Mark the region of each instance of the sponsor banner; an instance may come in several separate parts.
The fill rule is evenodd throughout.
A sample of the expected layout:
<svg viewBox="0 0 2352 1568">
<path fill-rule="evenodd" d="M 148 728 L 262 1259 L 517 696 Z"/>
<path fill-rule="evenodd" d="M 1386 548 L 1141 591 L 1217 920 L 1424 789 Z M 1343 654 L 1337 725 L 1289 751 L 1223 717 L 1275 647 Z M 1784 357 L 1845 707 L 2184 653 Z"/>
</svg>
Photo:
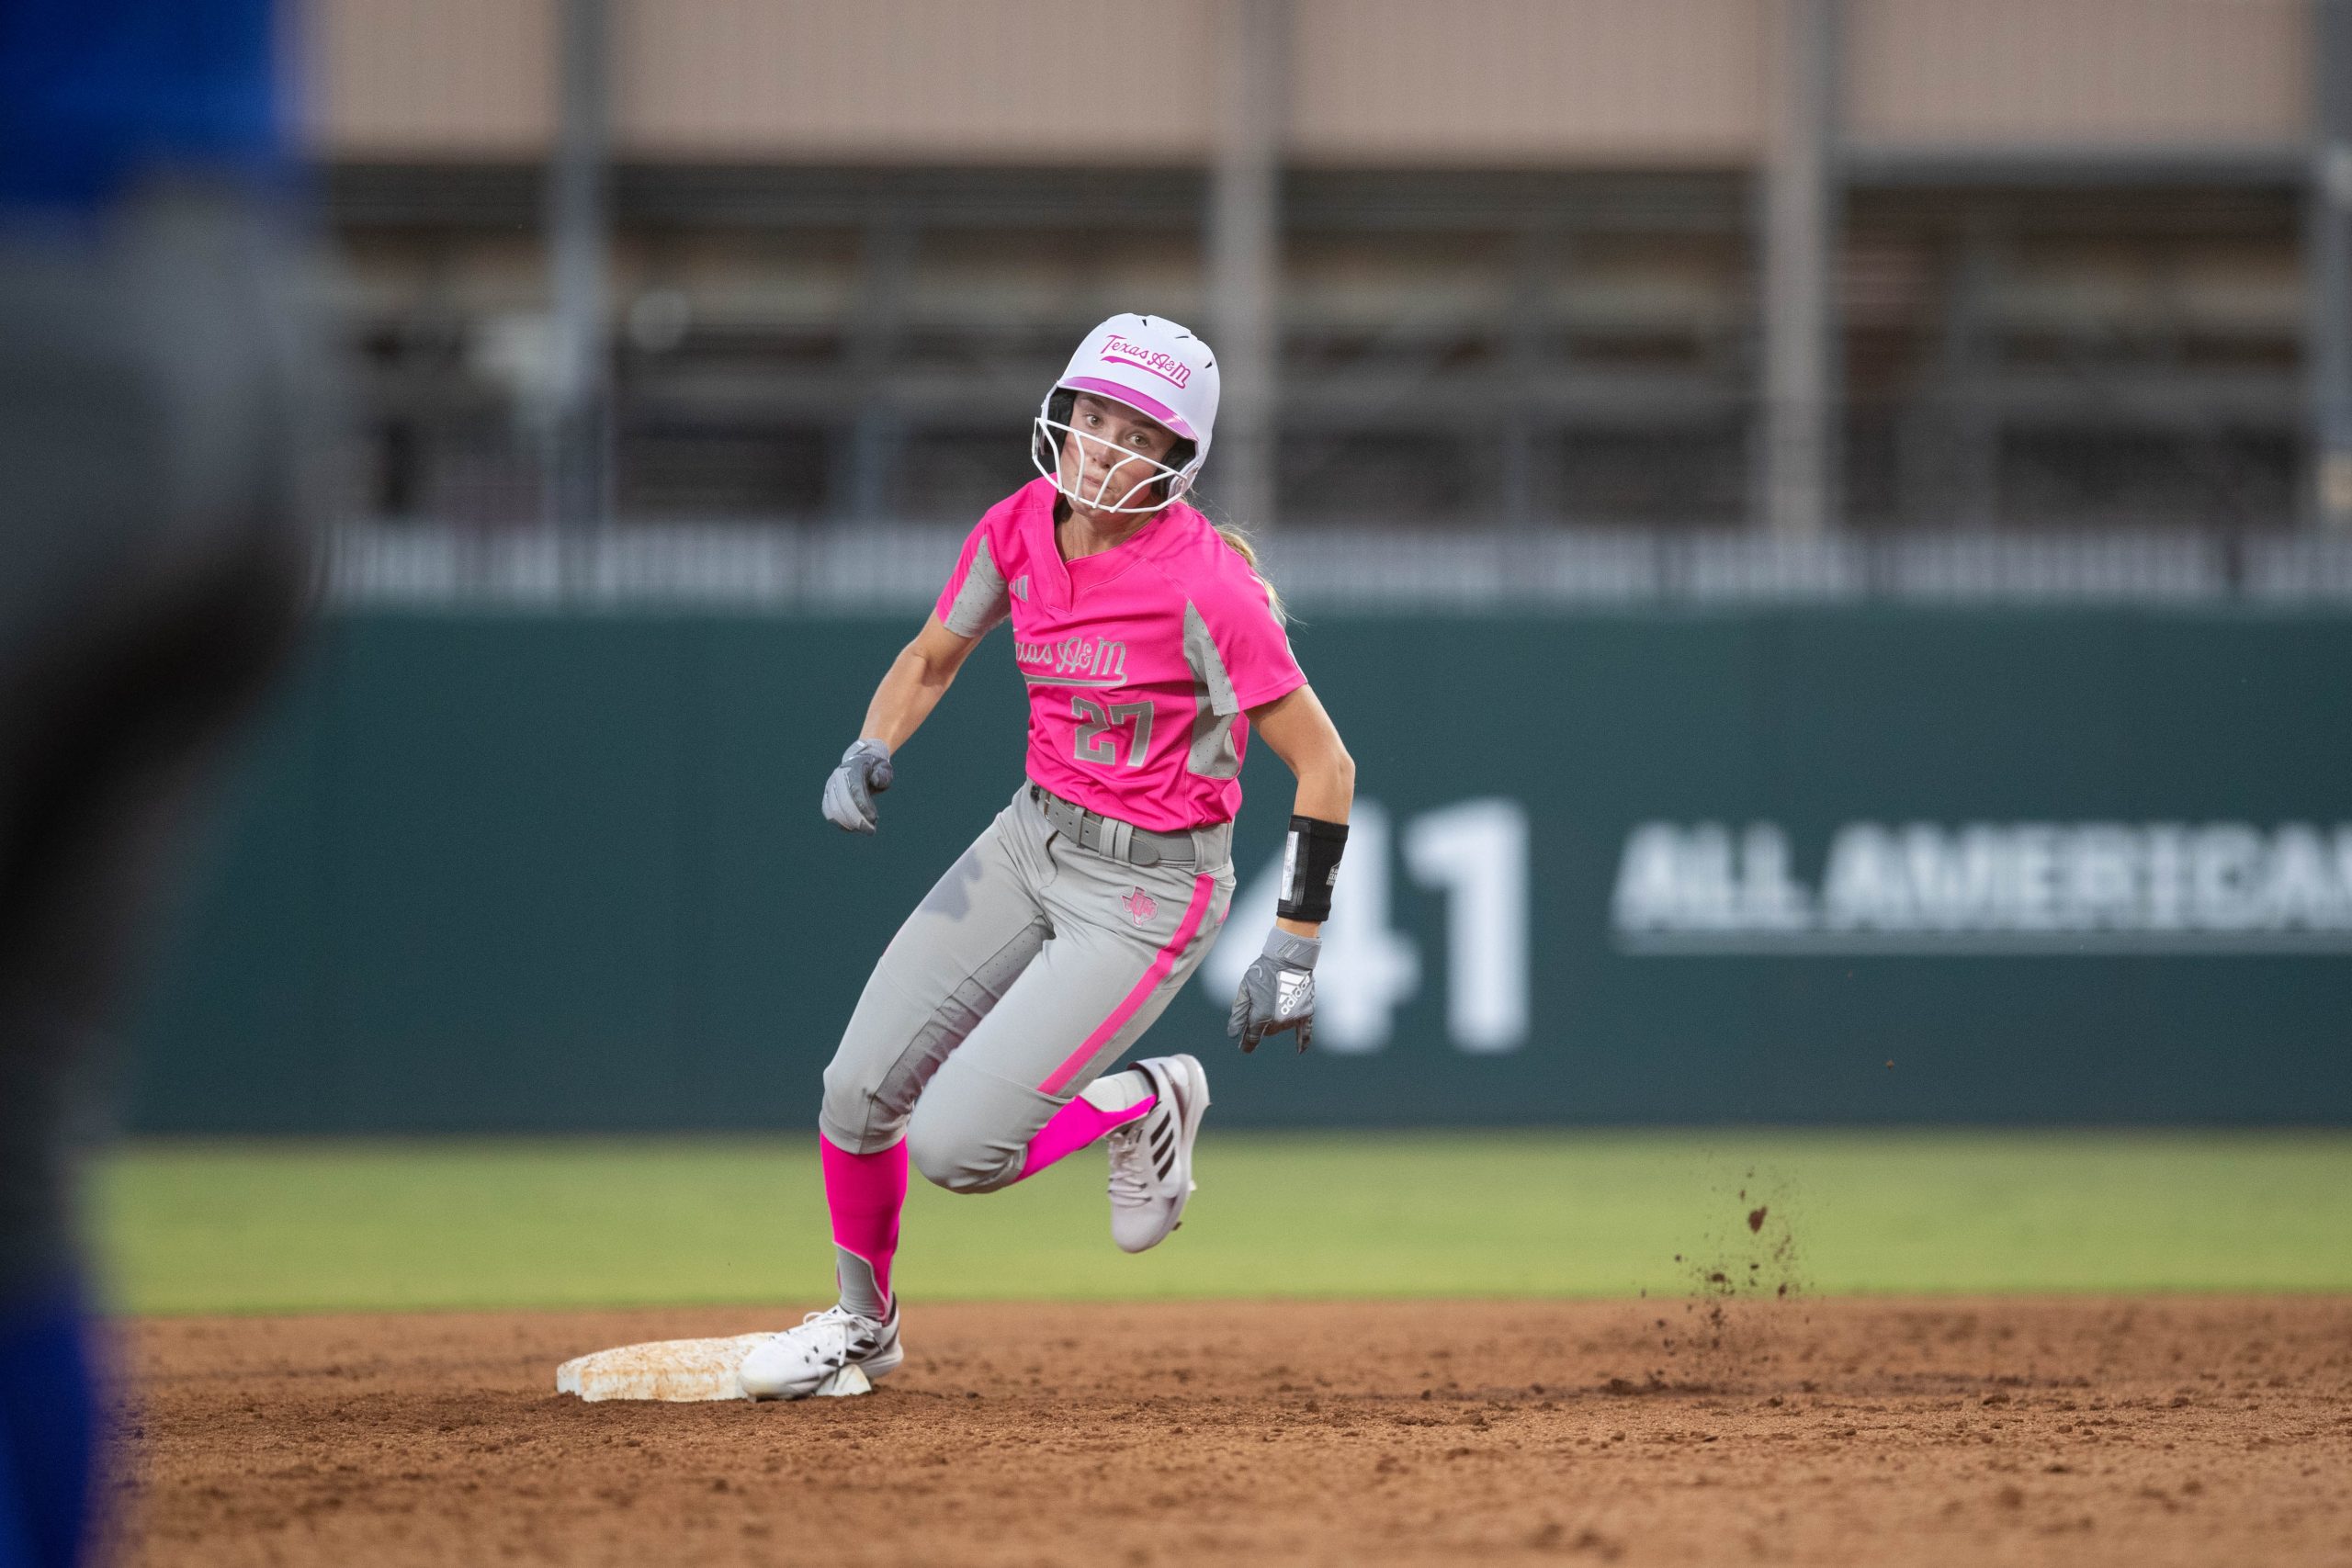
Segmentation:
<svg viewBox="0 0 2352 1568">
<path fill-rule="evenodd" d="M 1611 928 L 1619 951 L 1637 954 L 1775 953 L 1839 955 L 1860 953 L 2083 955 L 2117 953 L 2276 953 L 2352 951 L 2352 824 L 2142 823 L 1893 824 L 1865 820 L 1838 826 L 1811 876 L 1801 874 L 1788 831 L 1777 823 L 1642 823 L 1626 837 L 1611 903 Z"/>
</svg>

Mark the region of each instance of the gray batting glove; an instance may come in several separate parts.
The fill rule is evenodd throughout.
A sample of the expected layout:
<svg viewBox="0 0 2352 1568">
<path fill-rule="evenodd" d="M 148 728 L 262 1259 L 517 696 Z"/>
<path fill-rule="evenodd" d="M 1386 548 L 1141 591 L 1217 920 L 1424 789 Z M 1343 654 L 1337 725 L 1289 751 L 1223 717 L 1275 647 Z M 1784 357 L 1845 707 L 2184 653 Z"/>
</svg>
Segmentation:
<svg viewBox="0 0 2352 1568">
<path fill-rule="evenodd" d="M 1271 931 L 1264 950 L 1245 973 L 1231 1009 L 1227 1029 L 1228 1037 L 1238 1038 L 1244 1053 L 1252 1052 L 1264 1035 L 1294 1028 L 1297 1031 L 1299 1051 L 1306 1052 L 1311 1041 L 1315 994 L 1312 972 L 1319 955 L 1320 939 L 1304 938 L 1277 928 Z"/>
<path fill-rule="evenodd" d="M 835 825 L 848 831 L 867 834 L 876 832 L 879 816 L 873 796 L 888 790 L 895 777 L 888 747 L 877 739 L 868 738 L 859 739 L 843 753 L 842 760 L 827 780 L 822 801 L 823 815 Z"/>
</svg>

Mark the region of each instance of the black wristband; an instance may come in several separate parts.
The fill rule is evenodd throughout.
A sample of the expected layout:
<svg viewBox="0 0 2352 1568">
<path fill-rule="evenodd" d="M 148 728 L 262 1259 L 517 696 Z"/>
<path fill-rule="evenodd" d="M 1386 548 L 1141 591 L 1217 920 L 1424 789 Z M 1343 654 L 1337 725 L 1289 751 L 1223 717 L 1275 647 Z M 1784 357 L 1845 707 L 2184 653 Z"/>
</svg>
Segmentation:
<svg viewBox="0 0 2352 1568">
<path fill-rule="evenodd" d="M 1333 886 L 1348 834 L 1348 826 L 1295 814 L 1290 820 L 1283 865 L 1277 917 L 1318 923 L 1329 919 Z"/>
</svg>

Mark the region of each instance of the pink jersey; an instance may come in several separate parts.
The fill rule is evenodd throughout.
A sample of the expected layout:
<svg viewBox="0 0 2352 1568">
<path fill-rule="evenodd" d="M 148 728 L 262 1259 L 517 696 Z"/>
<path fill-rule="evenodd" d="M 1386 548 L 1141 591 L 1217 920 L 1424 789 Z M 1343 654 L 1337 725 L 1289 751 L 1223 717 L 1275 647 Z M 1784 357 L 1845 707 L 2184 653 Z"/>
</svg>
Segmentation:
<svg viewBox="0 0 2352 1568">
<path fill-rule="evenodd" d="M 1230 820 L 1238 811 L 1248 726 L 1244 712 L 1306 684 L 1263 584 L 1199 512 L 1180 502 L 1167 507 L 1114 549 L 1066 562 L 1056 542 L 1054 485 L 1041 477 L 989 511 L 971 533 L 935 607 L 942 622 L 959 637 L 978 637 L 1009 615 L 1031 702 L 1027 775 L 1031 781 L 1090 809 L 1157 831 Z"/>
</svg>

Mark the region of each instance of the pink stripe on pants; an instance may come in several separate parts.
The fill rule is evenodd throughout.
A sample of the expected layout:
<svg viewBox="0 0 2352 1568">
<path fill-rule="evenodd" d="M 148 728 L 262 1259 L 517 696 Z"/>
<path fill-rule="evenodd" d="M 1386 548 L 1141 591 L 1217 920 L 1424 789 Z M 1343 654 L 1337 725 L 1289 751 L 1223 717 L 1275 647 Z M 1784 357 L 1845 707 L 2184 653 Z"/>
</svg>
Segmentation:
<svg viewBox="0 0 2352 1568">
<path fill-rule="evenodd" d="M 1103 1048 L 1171 971 L 1179 956 L 1198 931 L 1213 895 L 1215 881 L 1209 874 L 1197 874 L 1188 907 L 1173 936 L 1159 949 L 1142 976 L 1111 1013 L 1039 1087 L 1041 1093 L 1058 1093 Z"/>
</svg>

